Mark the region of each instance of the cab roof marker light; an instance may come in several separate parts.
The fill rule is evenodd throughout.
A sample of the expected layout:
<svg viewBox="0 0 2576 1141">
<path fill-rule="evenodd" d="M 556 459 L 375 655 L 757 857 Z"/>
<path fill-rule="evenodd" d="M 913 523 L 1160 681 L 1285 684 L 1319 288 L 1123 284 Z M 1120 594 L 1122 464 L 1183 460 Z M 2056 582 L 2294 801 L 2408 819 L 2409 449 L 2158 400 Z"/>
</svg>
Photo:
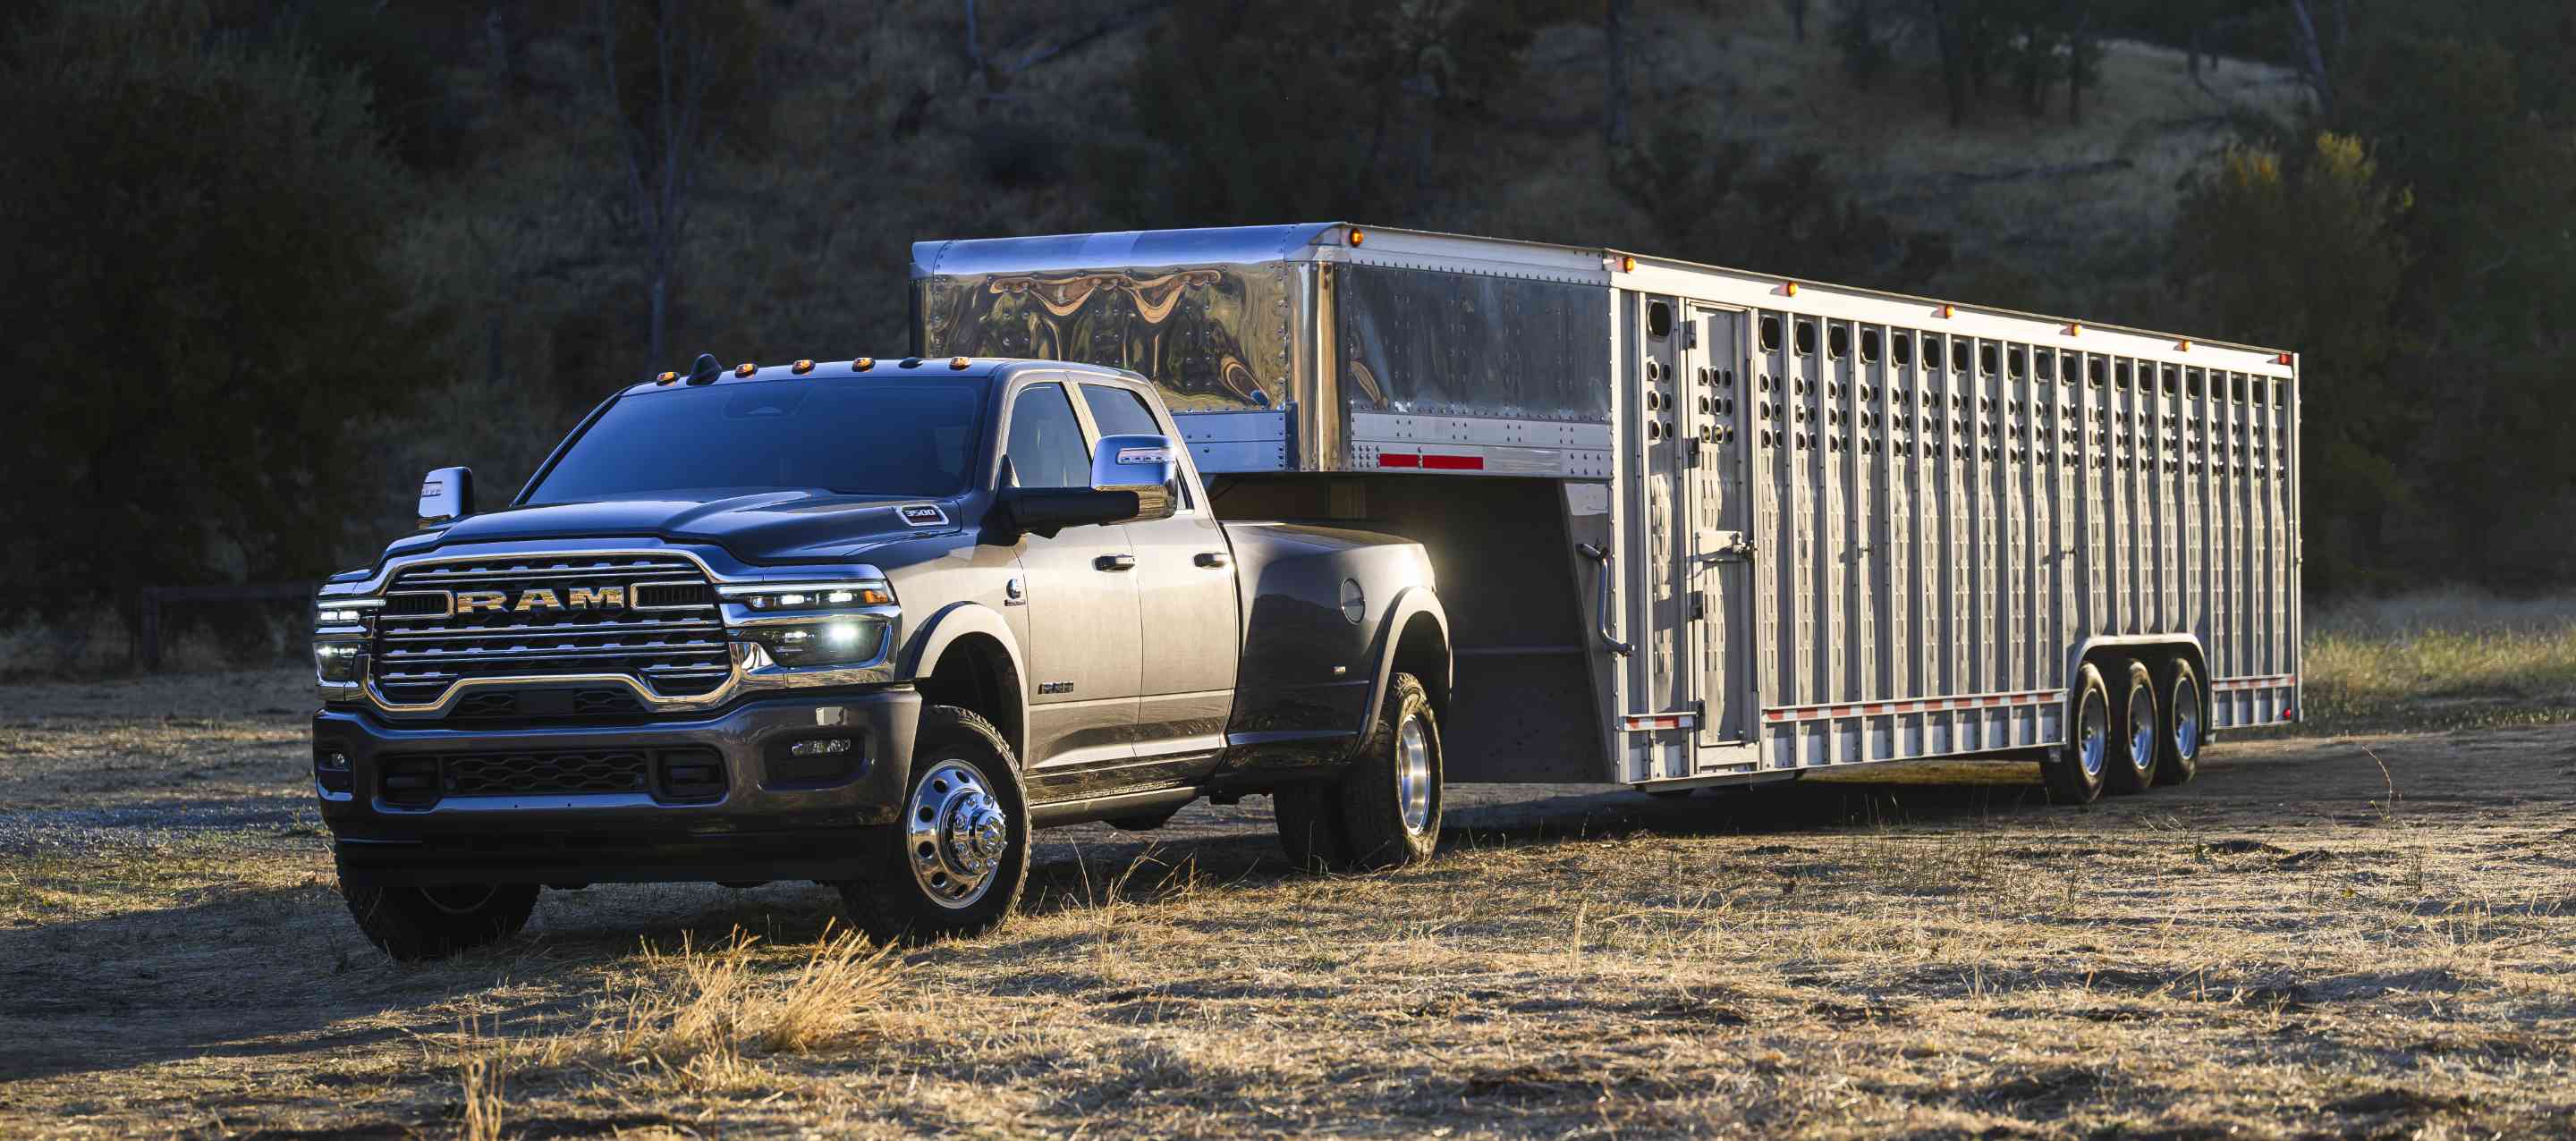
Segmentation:
<svg viewBox="0 0 2576 1141">
<path fill-rule="evenodd" d="M 871 357 L 862 357 L 854 359 L 850 366 L 853 372 L 863 372 L 870 371 L 876 363 L 875 359 Z"/>
<path fill-rule="evenodd" d="M 797 375 L 802 375 L 811 372 L 814 367 L 814 362 L 809 359 L 799 359 L 792 365 L 791 372 Z"/>
<path fill-rule="evenodd" d="M 659 374 L 653 383 L 660 385 L 667 385 L 678 379 L 679 374 L 675 371 L 666 371 Z"/>
<path fill-rule="evenodd" d="M 742 378 L 750 377 L 756 371 L 758 366 L 753 362 L 745 361 L 738 365 L 734 371 L 736 376 Z"/>
<path fill-rule="evenodd" d="M 949 367 L 954 370 L 963 370 L 970 366 L 970 358 L 963 355 L 952 357 L 949 362 Z"/>
</svg>

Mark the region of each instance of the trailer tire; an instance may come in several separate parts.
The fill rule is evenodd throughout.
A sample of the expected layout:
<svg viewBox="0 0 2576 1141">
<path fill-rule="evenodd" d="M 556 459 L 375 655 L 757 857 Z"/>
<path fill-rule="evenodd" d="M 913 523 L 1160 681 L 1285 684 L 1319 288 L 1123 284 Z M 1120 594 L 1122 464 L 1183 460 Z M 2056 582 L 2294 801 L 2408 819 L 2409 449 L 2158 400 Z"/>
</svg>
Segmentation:
<svg viewBox="0 0 2576 1141">
<path fill-rule="evenodd" d="M 2206 706 L 2196 673 L 2187 660 L 2176 656 L 2166 685 L 2159 742 L 2160 755 L 2156 778 L 2159 784 L 2180 784 L 2190 781 L 2196 775 L 2198 758 L 2207 741 Z"/>
<path fill-rule="evenodd" d="M 2077 682 L 2078 697 L 2070 721 L 2067 743 L 2041 764 L 2044 782 L 2053 800 L 2076 805 L 2089 804 L 2101 796 L 2109 762 L 2111 722 L 2109 696 L 2098 668 L 2088 662 L 2079 667 Z"/>
<path fill-rule="evenodd" d="M 413 961 L 444 957 L 509 938 L 521 930 L 530 916 L 540 888 L 532 884 L 382 885 L 342 876 L 341 892 L 359 927 L 369 941 L 397 960 Z"/>
<path fill-rule="evenodd" d="M 2138 659 L 2129 659 L 2122 665 L 2119 697 L 2113 708 L 2117 727 L 2105 782 L 2108 791 L 2118 796 L 2145 792 L 2158 781 L 2160 744 L 2164 726 L 2157 713 L 2156 687 L 2152 671 Z"/>
<path fill-rule="evenodd" d="M 836 883 L 855 926 L 878 944 L 983 935 L 1001 927 L 1015 909 L 1027 880 L 1031 824 L 1013 753 L 1005 739 L 986 719 L 959 707 L 932 704 L 921 711 L 902 817 L 872 844 L 871 875 Z"/>
</svg>

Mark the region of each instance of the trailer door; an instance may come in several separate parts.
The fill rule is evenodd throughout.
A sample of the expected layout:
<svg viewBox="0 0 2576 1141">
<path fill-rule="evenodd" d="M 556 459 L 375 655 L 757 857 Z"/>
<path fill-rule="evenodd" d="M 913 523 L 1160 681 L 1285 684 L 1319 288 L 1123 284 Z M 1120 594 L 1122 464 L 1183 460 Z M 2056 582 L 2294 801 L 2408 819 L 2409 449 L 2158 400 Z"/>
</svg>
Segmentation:
<svg viewBox="0 0 2576 1141">
<path fill-rule="evenodd" d="M 1689 651 L 1700 675 L 1699 743 L 1703 746 L 1749 745 L 1756 716 L 1752 667 L 1751 496 L 1745 430 L 1750 415 L 1743 405 L 1746 313 L 1740 310 L 1693 308 L 1676 411 L 1687 454 L 1684 495 L 1689 520 L 1682 575 L 1692 599 Z M 1733 758 L 1704 758 L 1725 765 Z"/>
</svg>

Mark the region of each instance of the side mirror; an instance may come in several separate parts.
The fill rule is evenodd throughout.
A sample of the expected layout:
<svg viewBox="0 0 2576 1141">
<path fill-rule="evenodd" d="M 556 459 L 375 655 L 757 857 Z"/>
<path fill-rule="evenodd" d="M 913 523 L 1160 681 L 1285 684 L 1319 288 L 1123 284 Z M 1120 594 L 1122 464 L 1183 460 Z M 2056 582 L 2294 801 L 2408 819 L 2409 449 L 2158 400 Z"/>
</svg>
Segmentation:
<svg viewBox="0 0 2576 1141">
<path fill-rule="evenodd" d="M 1133 492 L 1137 498 L 1137 512 L 1131 520 L 1153 521 L 1171 517 L 1178 508 L 1179 455 L 1181 445 L 1170 437 L 1146 434 L 1104 436 L 1100 439 L 1092 465 L 1091 483 L 1095 491 Z"/>
<path fill-rule="evenodd" d="M 1003 493 L 1001 503 L 1012 531 L 1032 533 L 1053 539 L 1064 527 L 1121 523 L 1138 518 L 1139 498 L 1133 491 L 1074 488 L 1012 488 Z"/>
<path fill-rule="evenodd" d="M 447 467 L 430 471 L 423 479 L 418 500 L 418 526 L 427 528 L 447 523 L 474 514 L 474 501 L 471 469 L 466 467 Z"/>
</svg>

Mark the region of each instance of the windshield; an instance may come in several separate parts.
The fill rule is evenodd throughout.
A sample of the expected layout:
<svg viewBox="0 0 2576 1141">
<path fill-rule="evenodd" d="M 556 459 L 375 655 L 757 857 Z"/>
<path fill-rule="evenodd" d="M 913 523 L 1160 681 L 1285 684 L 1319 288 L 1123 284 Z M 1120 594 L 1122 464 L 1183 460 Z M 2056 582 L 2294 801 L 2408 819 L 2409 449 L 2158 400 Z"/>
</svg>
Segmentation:
<svg viewBox="0 0 2576 1141">
<path fill-rule="evenodd" d="M 527 499 L 529 506 L 656 494 L 709 499 L 769 490 L 804 489 L 895 497 L 945 497 L 963 491 L 977 442 L 988 383 L 980 377 L 777 381 L 648 392 L 618 400 L 575 442 Z"/>
</svg>

